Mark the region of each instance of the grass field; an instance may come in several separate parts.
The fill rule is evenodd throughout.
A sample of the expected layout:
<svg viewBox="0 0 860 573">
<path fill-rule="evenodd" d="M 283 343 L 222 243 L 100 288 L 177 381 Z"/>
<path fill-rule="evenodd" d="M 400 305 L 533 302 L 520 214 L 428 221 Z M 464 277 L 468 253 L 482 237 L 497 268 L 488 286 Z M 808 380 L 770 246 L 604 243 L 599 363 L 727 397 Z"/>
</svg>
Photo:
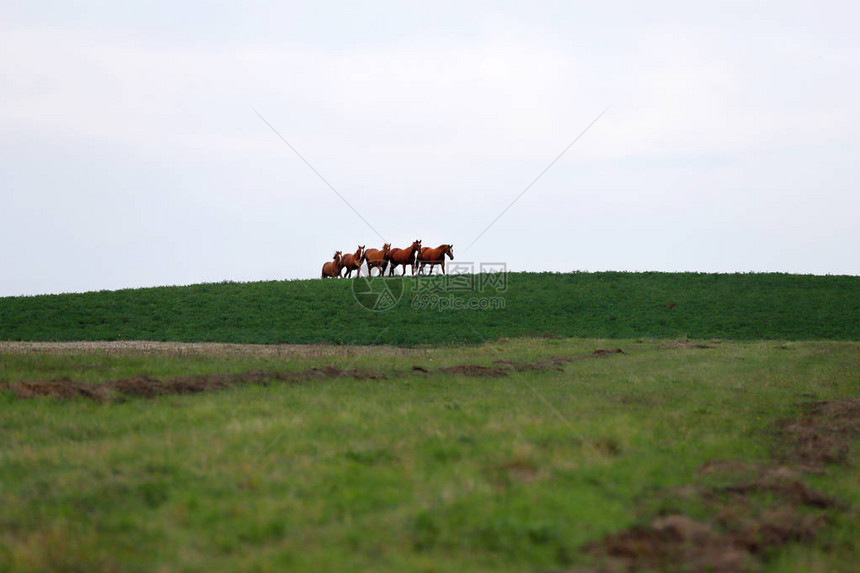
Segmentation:
<svg viewBox="0 0 860 573">
<path fill-rule="evenodd" d="M 383 344 L 405 345 L 479 343 L 504 337 L 541 336 L 619 338 L 723 338 L 737 340 L 775 339 L 794 340 L 860 340 L 860 277 L 769 274 L 640 273 L 603 272 L 599 273 L 523 273 L 463 275 L 438 278 L 376 280 L 370 285 L 350 280 L 312 280 L 209 284 L 58 295 L 0 298 L 0 340 L 126 340 L 205 341 L 273 344 L 280 343 Z M 385 312 L 371 312 L 359 304 L 358 299 L 371 301 L 380 288 L 390 289 L 398 303 Z"/>
<path fill-rule="evenodd" d="M 853 341 L 722 341 L 633 337 L 629 339 L 504 339 L 461 347 L 265 347 L 244 353 L 237 348 L 187 346 L 76 350 L 7 345 L 0 356 L 0 571 L 515 571 L 676 570 L 851 571 L 860 557 L 860 482 L 856 481 L 860 347 Z M 847 309 L 857 300 L 838 303 L 796 301 L 798 308 Z M 83 296 L 40 300 L 49 304 L 91 304 Z M 653 295 L 653 305 L 674 300 L 681 311 L 693 300 Z M 331 281 L 321 288 L 333 296 L 347 283 Z M 213 297 L 239 287 L 212 284 Z M 306 288 L 277 282 L 260 289 Z M 838 328 L 851 337 L 853 315 Z M 718 326 L 734 319 L 711 317 Z"/>
</svg>

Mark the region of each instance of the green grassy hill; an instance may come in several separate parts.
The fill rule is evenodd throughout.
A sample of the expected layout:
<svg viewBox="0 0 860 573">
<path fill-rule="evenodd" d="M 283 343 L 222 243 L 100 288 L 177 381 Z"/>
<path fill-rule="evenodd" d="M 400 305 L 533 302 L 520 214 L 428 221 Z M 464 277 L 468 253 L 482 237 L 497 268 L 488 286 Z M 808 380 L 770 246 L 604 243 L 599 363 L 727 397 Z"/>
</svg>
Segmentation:
<svg viewBox="0 0 860 573">
<path fill-rule="evenodd" d="M 860 339 L 860 277 L 772 274 L 635 273 L 605 272 L 597 273 L 510 273 L 506 275 L 462 275 L 447 278 L 377 279 L 370 284 L 348 280 L 310 280 L 207 284 L 74 294 L 0 298 L 0 340 L 54 341 L 131 339 L 257 343 L 427 344 L 468 343 L 503 337 L 534 336 L 637 338 L 816 339 Z M 370 311 L 357 301 L 384 308 L 386 300 L 376 296 L 386 291 L 398 303 L 386 311 Z"/>
</svg>

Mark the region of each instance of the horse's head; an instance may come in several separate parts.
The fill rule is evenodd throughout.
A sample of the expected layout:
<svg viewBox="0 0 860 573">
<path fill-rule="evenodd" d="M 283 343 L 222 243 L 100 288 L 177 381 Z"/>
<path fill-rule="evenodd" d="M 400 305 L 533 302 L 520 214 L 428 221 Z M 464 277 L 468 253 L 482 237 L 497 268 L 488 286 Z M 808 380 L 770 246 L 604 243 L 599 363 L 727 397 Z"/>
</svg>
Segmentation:
<svg viewBox="0 0 860 573">
<path fill-rule="evenodd" d="M 420 252 L 421 248 L 421 240 L 415 240 L 411 246 L 410 250 L 414 253 L 417 252 L 415 251 Z"/>
<path fill-rule="evenodd" d="M 389 243 L 385 243 L 383 246 L 382 251 L 383 255 L 388 255 L 391 249 L 391 244 Z"/>
<path fill-rule="evenodd" d="M 338 262 L 341 260 L 342 256 L 342 252 L 340 251 L 336 251 L 334 255 L 333 260 Z"/>
<path fill-rule="evenodd" d="M 358 260 L 359 259 L 361 258 L 365 247 L 363 245 L 359 245 L 357 250 L 355 254 L 355 256 Z"/>
<path fill-rule="evenodd" d="M 449 244 L 448 245 L 444 245 L 445 250 L 445 254 L 447 254 L 450 259 L 453 260 L 454 256 L 453 255 L 453 245 Z"/>
</svg>

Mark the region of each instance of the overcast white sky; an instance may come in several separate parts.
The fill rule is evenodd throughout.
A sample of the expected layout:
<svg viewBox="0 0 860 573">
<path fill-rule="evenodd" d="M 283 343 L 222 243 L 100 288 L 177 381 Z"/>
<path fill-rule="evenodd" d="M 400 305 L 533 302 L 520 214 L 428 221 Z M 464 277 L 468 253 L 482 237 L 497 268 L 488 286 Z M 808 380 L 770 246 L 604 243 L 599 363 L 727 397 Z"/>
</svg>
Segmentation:
<svg viewBox="0 0 860 573">
<path fill-rule="evenodd" d="M 382 245 L 382 238 L 401 247 L 420 237 L 426 246 L 453 242 L 456 261 L 505 262 L 510 270 L 770 271 L 860 275 L 860 3 L 844 2 L 694 2 L 431 2 L 275 2 L 212 6 L 210 2 L 5 2 L 0 6 L 0 296 L 213 282 L 315 277 L 334 251 Z M 606 113 L 473 246 L 466 247 L 608 106 Z M 372 225 L 372 230 L 257 116 L 255 109 Z"/>
</svg>

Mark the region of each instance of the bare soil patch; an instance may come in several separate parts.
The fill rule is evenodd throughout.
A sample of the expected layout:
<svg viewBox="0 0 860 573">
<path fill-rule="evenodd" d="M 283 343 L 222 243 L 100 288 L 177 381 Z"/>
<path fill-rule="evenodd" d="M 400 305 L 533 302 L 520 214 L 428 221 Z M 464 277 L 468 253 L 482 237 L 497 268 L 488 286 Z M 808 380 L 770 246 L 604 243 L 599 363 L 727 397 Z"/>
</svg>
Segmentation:
<svg viewBox="0 0 860 573">
<path fill-rule="evenodd" d="M 805 415 L 799 418 L 778 420 L 775 426 L 776 437 L 773 454 L 776 459 L 784 463 L 791 463 L 807 471 L 820 471 L 828 463 L 846 463 L 852 439 L 860 432 L 860 397 L 837 402 L 813 402 L 801 406 Z"/>
<path fill-rule="evenodd" d="M 759 570 L 766 550 L 792 543 L 811 543 L 822 528 L 826 526 L 830 512 L 847 510 L 846 506 L 829 496 L 808 487 L 801 479 L 805 471 L 822 471 L 824 464 L 847 463 L 849 443 L 857 434 L 860 415 L 860 398 L 831 402 L 817 402 L 805 406 L 805 415 L 796 419 L 778 420 L 774 425 L 774 465 L 756 465 L 728 460 L 712 460 L 699 469 L 699 476 L 728 480 L 728 485 L 712 486 L 694 484 L 663 493 L 667 497 L 675 496 L 687 502 L 695 500 L 703 504 L 713 517 L 707 521 L 699 521 L 680 513 L 662 515 L 587 545 L 583 549 L 600 560 L 601 566 L 579 572 L 661 570 L 727 572 Z"/>
<path fill-rule="evenodd" d="M 343 370 L 330 366 L 294 372 L 266 371 L 259 370 L 240 374 L 219 374 L 177 377 L 168 379 L 159 379 L 146 376 L 140 376 L 99 383 L 87 383 L 64 379 L 44 381 L 25 381 L 0 384 L 0 390 L 9 390 L 21 398 L 33 398 L 42 396 L 61 399 L 85 398 L 97 401 L 121 401 L 129 397 L 141 397 L 150 398 L 168 395 L 182 395 L 221 390 L 234 386 L 249 384 L 264 385 L 274 383 L 300 383 L 308 381 L 318 381 L 342 377 L 361 380 L 386 378 L 385 373 L 364 369 L 351 369 Z"/>
<path fill-rule="evenodd" d="M 453 374 L 459 374 L 478 377 L 503 377 L 508 376 L 508 372 L 503 369 L 479 365 L 459 365 L 441 368 L 437 371 L 444 373 Z"/>
<path fill-rule="evenodd" d="M 587 354 L 568 356 L 555 356 L 526 363 L 517 363 L 507 360 L 497 360 L 492 363 L 499 368 L 521 372 L 524 371 L 539 371 L 552 370 L 561 371 L 566 363 L 587 359 L 612 356 L 620 354 L 625 354 L 622 349 L 617 348 L 612 350 L 603 349 L 599 349 Z"/>
<path fill-rule="evenodd" d="M 142 397 L 149 398 L 168 395 L 183 395 L 222 390 L 233 386 L 247 384 L 294 383 L 343 377 L 359 380 L 385 379 L 388 375 L 405 376 L 404 372 L 391 372 L 387 374 L 381 371 L 358 368 L 343 370 L 330 365 L 296 372 L 270 371 L 258 370 L 240 374 L 216 374 L 176 377 L 168 379 L 140 376 L 97 383 L 75 381 L 67 378 L 42 381 L 0 382 L 0 391 L 10 391 L 20 398 L 33 398 L 42 396 L 61 399 L 85 398 L 98 401 L 120 401 L 129 397 Z M 508 376 L 510 371 L 560 369 L 563 363 L 586 358 L 623 354 L 621 348 L 613 351 L 599 350 L 587 355 L 555 357 L 526 364 L 498 361 L 494 367 L 470 364 L 439 368 L 436 372 L 488 378 Z M 429 375 L 435 372 L 420 366 L 412 366 L 411 374 Z M 204 346 L 203 352 L 221 351 Z M 76 350 L 96 348 L 72 346 Z"/>
<path fill-rule="evenodd" d="M 612 350 L 606 349 L 600 349 L 593 351 L 592 355 L 596 357 L 601 356 L 607 356 L 615 354 L 624 354 L 624 352 L 621 348 L 617 348 Z"/>
<path fill-rule="evenodd" d="M 527 363 L 517 363 L 507 360 L 495 360 L 492 367 L 477 365 L 460 365 L 438 369 L 440 372 L 481 377 L 507 377 L 510 371 L 524 372 L 529 371 L 563 370 L 564 364 L 575 361 L 586 359 L 611 356 L 624 353 L 623 349 L 617 348 L 612 350 L 598 349 L 589 354 L 569 356 L 558 356 Z M 426 370 L 416 366 L 412 370 Z"/>
</svg>

